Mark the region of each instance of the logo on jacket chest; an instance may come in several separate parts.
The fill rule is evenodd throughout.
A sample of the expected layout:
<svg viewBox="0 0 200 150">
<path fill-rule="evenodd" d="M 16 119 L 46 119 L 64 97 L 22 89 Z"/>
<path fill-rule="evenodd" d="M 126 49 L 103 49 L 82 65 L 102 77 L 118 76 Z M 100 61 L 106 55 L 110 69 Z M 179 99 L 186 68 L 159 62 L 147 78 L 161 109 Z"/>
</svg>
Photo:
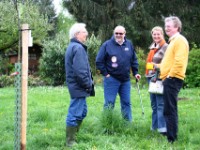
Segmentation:
<svg viewBox="0 0 200 150">
<path fill-rule="evenodd" d="M 127 47 L 125 47 L 124 51 L 129 51 L 129 48 Z"/>
</svg>

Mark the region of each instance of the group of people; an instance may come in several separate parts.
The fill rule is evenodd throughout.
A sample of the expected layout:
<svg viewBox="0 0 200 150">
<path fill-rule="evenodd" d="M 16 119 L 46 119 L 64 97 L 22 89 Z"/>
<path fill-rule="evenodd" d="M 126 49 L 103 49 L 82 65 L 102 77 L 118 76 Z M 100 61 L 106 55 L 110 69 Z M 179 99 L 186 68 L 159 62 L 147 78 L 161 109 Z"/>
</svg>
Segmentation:
<svg viewBox="0 0 200 150">
<path fill-rule="evenodd" d="M 157 130 L 163 135 L 167 137 L 168 141 L 172 143 L 177 140 L 178 126 L 178 109 L 177 104 L 178 94 L 182 86 L 185 75 L 187 65 L 189 49 L 188 43 L 185 37 L 180 34 L 182 26 L 180 19 L 174 15 L 169 17 L 165 18 L 165 32 L 169 39 L 168 45 L 164 38 L 164 33 L 162 27 L 156 26 L 151 31 L 153 42 L 149 48 L 150 48 L 147 59 L 147 63 L 151 63 L 153 66 L 152 70 L 147 68 L 146 73 L 146 77 L 149 83 L 156 72 L 156 70 L 160 70 L 159 78 L 163 80 L 164 91 L 163 95 L 150 93 L 150 97 L 152 110 L 152 123 L 151 130 Z M 132 121 L 132 116 L 130 94 L 131 89 L 130 74 L 131 72 L 136 79 L 136 80 L 140 80 L 141 76 L 138 72 L 138 67 L 139 65 L 133 44 L 126 38 L 126 31 L 124 27 L 119 25 L 114 28 L 113 35 L 110 39 L 103 43 L 96 57 L 96 66 L 102 75 L 103 76 L 104 96 L 104 109 L 113 109 L 116 101 L 117 94 L 119 94 L 121 107 L 121 112 L 124 119 L 130 122 Z M 87 114 L 87 106 L 86 97 L 95 95 L 94 87 L 94 83 L 91 72 L 87 52 L 87 47 L 85 44 L 88 34 L 85 23 L 75 23 L 70 29 L 69 33 L 71 41 L 66 51 L 65 58 L 66 81 L 70 95 L 70 103 L 66 120 L 66 146 L 71 147 L 75 142 L 75 137 L 83 120 Z"/>
</svg>

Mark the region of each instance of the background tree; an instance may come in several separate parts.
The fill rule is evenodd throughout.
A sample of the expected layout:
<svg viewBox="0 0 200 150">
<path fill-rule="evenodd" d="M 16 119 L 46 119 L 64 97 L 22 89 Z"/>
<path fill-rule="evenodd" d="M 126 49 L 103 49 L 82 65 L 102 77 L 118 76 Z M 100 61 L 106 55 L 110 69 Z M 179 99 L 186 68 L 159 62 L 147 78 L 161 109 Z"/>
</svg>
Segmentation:
<svg viewBox="0 0 200 150">
<path fill-rule="evenodd" d="M 198 0 L 173 0 L 175 1 L 167 0 L 164 1 L 160 0 L 155 0 L 147 1 L 149 0 L 145 0 L 143 1 L 145 9 L 149 14 L 153 20 L 153 22 L 155 23 L 151 24 L 151 28 L 156 25 L 160 25 L 164 26 L 164 21 L 163 23 L 164 17 L 166 17 L 172 15 L 174 15 L 179 16 L 183 24 L 183 27 L 182 34 L 184 34 L 190 43 L 190 44 L 194 42 L 195 44 L 196 42 L 197 46 L 200 46 L 200 38 L 195 32 L 200 30 L 200 11 L 198 11 L 200 6 L 200 4 Z"/>
<path fill-rule="evenodd" d="M 110 0 L 69 0 L 63 0 L 63 6 L 68 9 L 71 14 L 75 17 L 78 22 L 83 22 L 87 23 L 88 28 L 90 32 L 94 32 L 95 36 L 99 36 L 102 41 L 104 41 L 109 38 L 112 34 L 113 29 L 116 25 L 120 24 L 125 26 L 127 30 L 127 37 L 131 39 L 135 45 L 141 47 L 147 51 L 147 47 L 148 47 L 151 41 L 150 31 L 153 27 L 157 25 L 164 26 L 164 18 L 168 16 L 173 15 L 179 16 L 183 24 L 183 31 L 182 33 L 186 36 L 190 43 L 195 42 L 200 47 L 200 38 L 196 33 L 200 28 L 200 11 L 198 11 L 200 5 L 199 1 L 195 0 L 173 0 L 175 1 L 167 0 L 163 1 L 163 0 Z"/>
<path fill-rule="evenodd" d="M 126 23 L 125 24 L 126 29 L 127 31 L 127 35 L 133 42 L 135 46 L 144 48 L 146 50 L 148 46 L 151 42 L 152 41 L 150 33 L 150 26 L 152 26 L 152 22 L 153 23 L 150 18 L 152 18 L 151 17 L 145 9 L 144 5 L 142 1 L 143 0 L 137 0 L 131 3 L 133 4 L 132 8 L 129 8 L 129 10 Z"/>
<path fill-rule="evenodd" d="M 18 27 L 17 18 L 17 14 L 12 2 L 0 2 L 0 7 L 1 11 L 0 16 L 0 50 L 8 48 L 12 46 L 17 43 L 18 39 Z"/>
<path fill-rule="evenodd" d="M 43 19 L 44 18 L 45 20 L 45 17 L 48 21 L 48 23 L 52 24 L 53 28 L 53 29 L 48 31 L 48 35 L 52 37 L 54 37 L 56 35 L 57 31 L 56 28 L 57 30 L 57 17 L 55 13 L 53 2 L 53 0 L 29 0 L 29 1 L 37 6 L 40 13 Z"/>
<path fill-rule="evenodd" d="M 50 20 L 52 20 L 51 18 L 55 17 L 55 13 L 52 13 L 52 12 L 53 8 L 43 9 L 43 8 L 46 3 L 45 4 L 40 7 L 38 7 L 40 1 L 36 2 L 34 0 L 32 1 L 11 1 L 7 0 L 9 1 L 0 1 L 0 7 L 1 11 L 0 18 L 0 50 L 4 50 L 12 47 L 17 44 L 17 43 L 19 39 L 18 19 L 20 19 L 20 24 L 27 23 L 29 24 L 31 29 L 33 29 L 32 31 L 32 35 L 35 43 L 37 43 L 41 44 L 42 40 L 48 35 L 49 31 L 53 31 L 52 30 L 53 25 Z M 17 13 L 15 4 L 18 4 L 19 18 Z M 49 1 L 49 4 L 52 0 L 46 0 L 46 2 Z M 47 14 L 48 13 L 48 9 L 51 13 Z M 51 4 L 48 5 L 53 6 L 52 4 L 50 5 Z"/>
<path fill-rule="evenodd" d="M 78 22 L 83 22 L 87 24 L 87 28 L 90 32 L 91 33 L 93 32 L 97 37 L 97 35 L 102 39 L 100 40 L 104 41 L 109 38 L 112 34 L 114 27 L 119 24 L 123 25 L 126 21 L 126 16 L 128 4 L 129 4 L 130 0 L 123 0 L 125 1 L 119 0 L 83 0 L 85 1 L 79 0 L 73 0 L 69 1 L 67 0 L 63 0 L 63 6 L 68 9 L 71 14 L 75 17 Z"/>
</svg>

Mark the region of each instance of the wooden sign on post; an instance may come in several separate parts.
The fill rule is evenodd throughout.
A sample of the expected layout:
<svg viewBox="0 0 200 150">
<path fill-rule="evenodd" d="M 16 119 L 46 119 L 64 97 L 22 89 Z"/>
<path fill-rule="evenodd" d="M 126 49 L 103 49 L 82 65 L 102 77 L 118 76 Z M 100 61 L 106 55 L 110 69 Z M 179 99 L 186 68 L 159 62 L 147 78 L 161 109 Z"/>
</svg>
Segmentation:
<svg viewBox="0 0 200 150">
<path fill-rule="evenodd" d="M 28 54 L 29 36 L 29 25 L 27 24 L 23 24 L 22 27 L 22 93 L 22 104 L 21 102 L 22 107 L 21 114 L 22 114 L 21 123 L 21 150 L 25 150 L 26 148 L 26 134 L 27 116 L 27 100 L 28 82 Z"/>
</svg>

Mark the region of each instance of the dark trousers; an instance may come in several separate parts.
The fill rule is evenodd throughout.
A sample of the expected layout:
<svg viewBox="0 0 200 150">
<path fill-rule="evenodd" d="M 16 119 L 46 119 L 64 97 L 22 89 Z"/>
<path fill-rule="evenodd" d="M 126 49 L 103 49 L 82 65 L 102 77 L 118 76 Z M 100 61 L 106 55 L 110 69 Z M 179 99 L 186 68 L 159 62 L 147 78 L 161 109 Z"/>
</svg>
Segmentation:
<svg viewBox="0 0 200 150">
<path fill-rule="evenodd" d="M 167 137 L 169 142 L 173 142 L 177 139 L 178 127 L 178 108 L 177 106 L 178 94 L 183 84 L 183 80 L 176 78 L 166 78 L 163 83 L 164 87 L 164 92 L 163 96 L 164 100 L 164 116 L 166 121 L 167 133 Z"/>
</svg>

